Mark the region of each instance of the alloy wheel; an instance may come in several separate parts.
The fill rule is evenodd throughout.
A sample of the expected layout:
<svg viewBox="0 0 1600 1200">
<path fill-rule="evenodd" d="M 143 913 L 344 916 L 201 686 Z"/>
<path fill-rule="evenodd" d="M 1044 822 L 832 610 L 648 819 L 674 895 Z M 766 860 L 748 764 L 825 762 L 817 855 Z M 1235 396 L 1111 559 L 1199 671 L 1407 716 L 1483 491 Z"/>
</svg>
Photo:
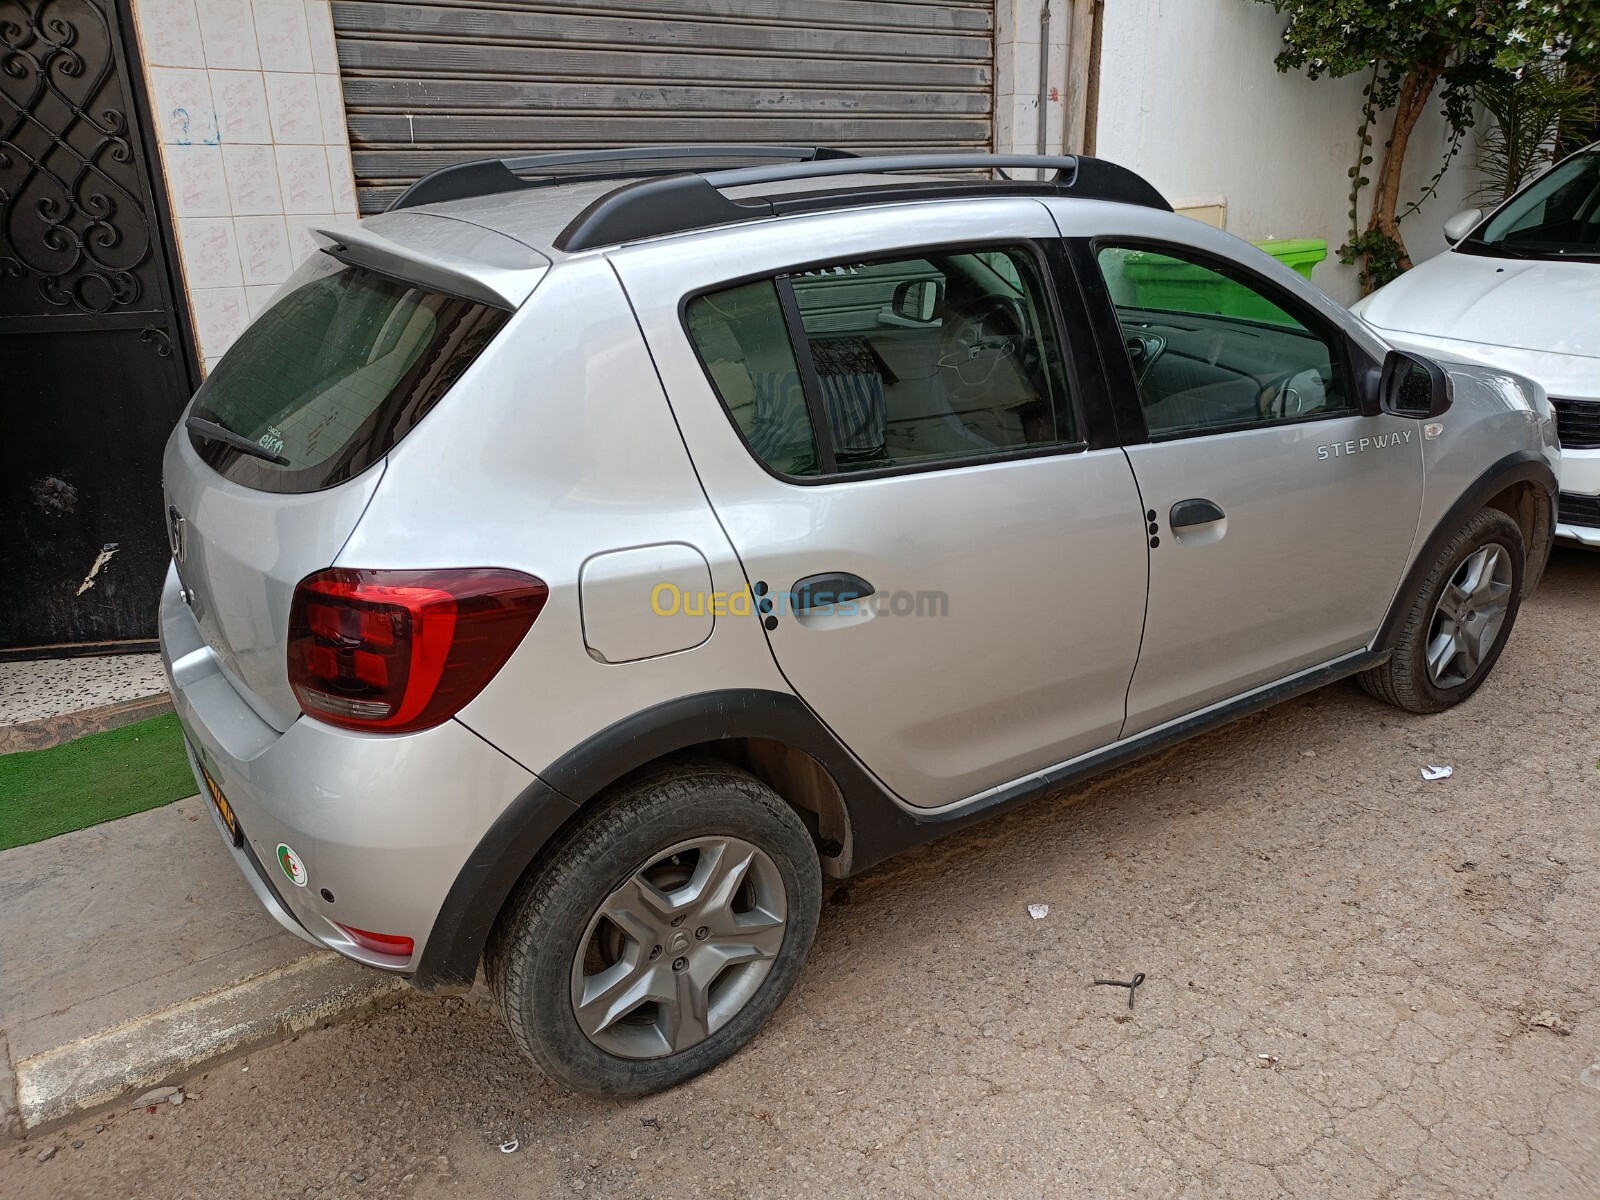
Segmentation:
<svg viewBox="0 0 1600 1200">
<path fill-rule="evenodd" d="M 582 1032 L 601 1049 L 622 1058 L 645 1059 L 678 1053 L 706 1039 L 733 1018 L 759 990 L 784 942 L 788 902 L 782 876 L 773 860 L 756 845 L 731 837 L 704 837 L 675 844 L 638 869 L 603 901 L 580 940 L 571 971 L 572 1007 Z"/>
<path fill-rule="evenodd" d="M 1429 628 L 1426 656 L 1428 674 L 1435 686 L 1444 689 L 1460 686 L 1471 680 L 1493 648 L 1509 609 L 1513 580 L 1512 562 L 1508 551 L 1497 543 L 1488 543 L 1471 553 L 1452 575 L 1437 603 Z"/>
</svg>

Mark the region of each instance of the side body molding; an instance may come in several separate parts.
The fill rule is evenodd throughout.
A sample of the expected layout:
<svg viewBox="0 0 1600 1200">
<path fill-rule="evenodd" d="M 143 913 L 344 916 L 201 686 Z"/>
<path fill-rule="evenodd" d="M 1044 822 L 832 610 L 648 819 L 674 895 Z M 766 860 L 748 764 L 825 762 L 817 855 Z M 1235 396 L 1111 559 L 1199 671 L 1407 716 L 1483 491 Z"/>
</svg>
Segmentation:
<svg viewBox="0 0 1600 1200">
<path fill-rule="evenodd" d="M 602 790 L 642 765 L 690 747 L 732 738 L 766 738 L 806 752 L 830 774 L 844 801 L 850 824 L 849 873 L 857 873 L 905 850 L 1279 702 L 1381 663 L 1391 648 L 1409 598 L 1447 540 L 1492 497 L 1517 482 L 1533 482 L 1543 491 L 1549 510 L 1540 526 L 1543 545 L 1530 546 L 1530 574 L 1542 569 L 1552 541 L 1557 486 L 1553 471 L 1535 451 L 1520 451 L 1501 458 L 1464 491 L 1422 544 L 1370 649 L 1248 693 L 991 792 L 969 803 L 935 811 L 911 811 L 882 786 L 796 695 L 761 689 L 727 689 L 685 696 L 645 709 L 590 737 L 547 768 L 506 809 L 476 847 L 450 891 L 431 932 L 412 983 L 423 992 L 462 990 L 471 987 L 493 922 L 527 868 L 558 837 L 564 825 Z"/>
</svg>

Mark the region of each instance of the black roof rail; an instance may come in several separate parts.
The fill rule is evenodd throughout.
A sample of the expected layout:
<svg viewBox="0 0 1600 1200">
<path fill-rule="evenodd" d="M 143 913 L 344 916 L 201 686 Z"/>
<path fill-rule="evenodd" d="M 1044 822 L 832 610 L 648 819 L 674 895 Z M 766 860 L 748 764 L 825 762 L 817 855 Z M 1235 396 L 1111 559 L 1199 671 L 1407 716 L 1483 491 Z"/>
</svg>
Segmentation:
<svg viewBox="0 0 1600 1200">
<path fill-rule="evenodd" d="M 575 181 L 613 178 L 622 179 L 659 174 L 660 170 L 606 170 L 581 174 L 550 173 L 556 168 L 695 158 L 774 158 L 810 162 L 854 157 L 848 150 L 820 146 L 703 144 L 699 145 L 658 145 L 548 153 L 511 158 L 487 158 L 458 163 L 434 171 L 409 186 L 389 207 L 388 211 L 447 201 Z M 519 172 L 531 173 L 535 178 L 524 178 Z"/>
<path fill-rule="evenodd" d="M 902 198 L 980 194 L 1046 194 L 1114 201 L 1171 211 L 1171 205 L 1143 177 L 1114 163 L 1092 157 L 978 153 L 927 153 L 838 160 L 816 159 L 794 163 L 668 175 L 627 184 L 597 199 L 576 216 L 555 240 L 555 248 L 569 252 L 784 213 Z M 732 200 L 721 189 L 850 175 L 911 171 L 924 172 L 990 169 L 1002 175 L 1000 181 L 978 179 L 926 181 L 899 187 L 878 185 L 846 192 Z M 1004 173 L 1007 167 L 1054 171 L 1054 176 L 1040 181 L 1012 180 Z"/>
</svg>

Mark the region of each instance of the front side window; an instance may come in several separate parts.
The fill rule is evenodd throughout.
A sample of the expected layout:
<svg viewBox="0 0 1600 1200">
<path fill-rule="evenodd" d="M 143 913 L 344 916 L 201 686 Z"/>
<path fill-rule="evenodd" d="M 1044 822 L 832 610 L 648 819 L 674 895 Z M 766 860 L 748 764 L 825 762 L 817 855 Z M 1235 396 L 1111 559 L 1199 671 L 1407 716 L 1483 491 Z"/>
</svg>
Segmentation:
<svg viewBox="0 0 1600 1200">
<path fill-rule="evenodd" d="M 1147 427 L 1152 437 L 1188 435 L 1350 412 L 1353 408 L 1336 338 L 1315 331 L 1240 273 L 1220 270 L 1198 259 L 1144 248 L 1101 245 L 1096 256 L 1114 302 L 1137 383 Z"/>
<path fill-rule="evenodd" d="M 303 492 L 331 486 L 355 475 L 385 455 L 418 422 L 482 350 L 511 314 L 502 310 L 440 293 L 317 253 L 296 272 L 275 302 L 250 325 L 219 362 L 196 395 L 192 414 L 259 445 L 278 461 L 250 455 L 195 430 L 190 435 L 202 459 L 232 481 L 265 491 Z"/>
<path fill-rule="evenodd" d="M 699 296 L 686 309 L 688 332 L 724 405 L 753 453 L 777 473 L 800 477 L 928 464 L 1073 443 L 1079 438 L 1041 272 L 1031 250 L 1009 248 L 852 263 L 809 270 Z"/>
</svg>

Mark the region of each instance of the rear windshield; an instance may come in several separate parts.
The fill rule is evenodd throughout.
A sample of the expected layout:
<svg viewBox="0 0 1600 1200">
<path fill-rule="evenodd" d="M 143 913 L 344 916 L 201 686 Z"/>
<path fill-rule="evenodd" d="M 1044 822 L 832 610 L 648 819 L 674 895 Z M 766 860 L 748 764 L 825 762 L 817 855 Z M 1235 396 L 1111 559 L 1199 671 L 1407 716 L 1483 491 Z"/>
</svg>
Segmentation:
<svg viewBox="0 0 1600 1200">
<path fill-rule="evenodd" d="M 191 427 L 189 436 L 202 459 L 227 478 L 248 487 L 277 492 L 305 492 L 330 487 L 356 475 L 385 455 L 430 409 L 489 342 L 510 313 L 476 302 L 428 290 L 318 253 L 297 271 L 275 302 L 251 324 L 219 362 L 196 395 L 190 416 L 219 425 L 270 452 L 279 462 L 268 461 Z"/>
</svg>

